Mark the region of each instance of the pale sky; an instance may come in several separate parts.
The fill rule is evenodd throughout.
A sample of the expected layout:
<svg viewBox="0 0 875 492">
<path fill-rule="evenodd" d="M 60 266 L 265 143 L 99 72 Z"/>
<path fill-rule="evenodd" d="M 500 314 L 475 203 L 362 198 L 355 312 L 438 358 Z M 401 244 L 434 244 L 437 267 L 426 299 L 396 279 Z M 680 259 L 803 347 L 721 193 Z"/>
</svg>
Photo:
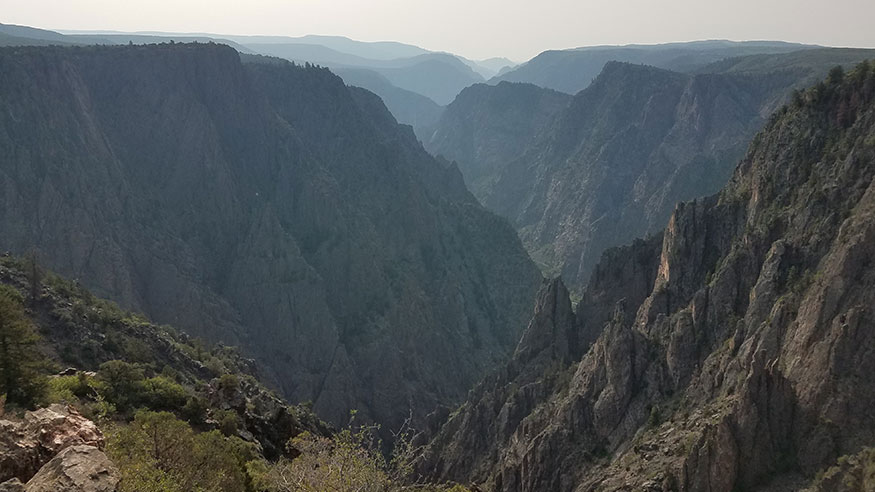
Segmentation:
<svg viewBox="0 0 875 492">
<path fill-rule="evenodd" d="M 309 34 L 342 35 L 364 41 L 395 40 L 439 51 L 450 51 L 476 60 L 501 55 L 521 62 L 545 50 L 604 44 L 651 43 L 705 39 L 760 40 L 783 40 L 837 46 L 875 47 L 875 0 L 551 0 L 109 0 L 0 0 L 0 22 L 54 29 L 197 32 L 228 34 L 302 35 Z"/>
</svg>

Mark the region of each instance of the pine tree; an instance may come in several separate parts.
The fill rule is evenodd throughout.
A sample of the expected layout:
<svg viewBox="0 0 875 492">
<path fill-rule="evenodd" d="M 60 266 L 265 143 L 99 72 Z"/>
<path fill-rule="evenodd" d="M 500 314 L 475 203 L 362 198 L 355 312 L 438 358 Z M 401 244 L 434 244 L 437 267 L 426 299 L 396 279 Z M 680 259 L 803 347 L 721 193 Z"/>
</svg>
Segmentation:
<svg viewBox="0 0 875 492">
<path fill-rule="evenodd" d="M 43 364 L 43 358 L 37 348 L 39 337 L 26 316 L 21 297 L 18 292 L 8 286 L 0 286 L 0 395 L 6 394 L 8 402 L 27 407 L 31 406 L 40 395 L 44 386 L 44 378 L 40 370 Z"/>
</svg>

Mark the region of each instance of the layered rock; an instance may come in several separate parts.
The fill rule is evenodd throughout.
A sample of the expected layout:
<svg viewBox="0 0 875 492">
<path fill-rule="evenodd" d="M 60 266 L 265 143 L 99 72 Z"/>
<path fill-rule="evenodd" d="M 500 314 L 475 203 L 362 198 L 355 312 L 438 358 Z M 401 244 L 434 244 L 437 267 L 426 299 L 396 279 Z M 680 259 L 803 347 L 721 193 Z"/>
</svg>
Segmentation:
<svg viewBox="0 0 875 492">
<path fill-rule="evenodd" d="M 662 490 L 728 492 L 735 490 L 798 490 L 842 455 L 851 455 L 875 442 L 872 408 L 873 332 L 875 233 L 875 71 L 867 64 L 848 74 L 833 70 L 827 82 L 814 87 L 781 111 L 757 137 L 725 189 L 718 195 L 677 206 L 662 237 L 661 248 L 637 247 L 642 254 L 608 254 L 605 258 L 628 266 L 599 266 L 587 292 L 599 292 L 596 311 L 591 300 L 581 301 L 576 321 L 565 325 L 580 332 L 598 331 L 598 338 L 577 363 L 566 389 L 551 391 L 508 432 L 496 438 L 494 449 L 474 473 L 445 465 L 449 459 L 429 466 L 435 476 L 465 480 L 464 473 L 488 490 L 517 491 Z M 461 436 L 493 431 L 477 427 L 471 410 L 481 407 L 475 393 L 432 442 L 432 453 L 462 463 L 478 454 Z M 605 287 L 604 272 L 647 272 L 651 288 L 644 298 L 633 280 L 628 290 Z M 500 383 L 492 393 L 500 395 L 490 408 L 499 408 L 511 402 Z M 617 304 L 613 316 L 605 322 L 604 305 Z M 458 433 L 458 421 L 475 423 Z"/>
</svg>

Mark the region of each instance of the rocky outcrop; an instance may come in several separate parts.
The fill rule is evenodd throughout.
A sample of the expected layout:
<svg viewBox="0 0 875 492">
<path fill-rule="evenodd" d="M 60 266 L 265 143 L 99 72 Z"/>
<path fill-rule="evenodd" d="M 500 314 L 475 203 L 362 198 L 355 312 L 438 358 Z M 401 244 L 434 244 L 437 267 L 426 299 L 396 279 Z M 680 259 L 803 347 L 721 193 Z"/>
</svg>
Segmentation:
<svg viewBox="0 0 875 492">
<path fill-rule="evenodd" d="M 116 492 L 119 481 L 119 472 L 105 454 L 94 446 L 80 445 L 66 448 L 44 466 L 40 470 L 25 486 L 24 492 Z"/>
<path fill-rule="evenodd" d="M 346 423 L 349 409 L 358 409 L 360 416 L 396 429 L 412 413 L 419 419 L 439 405 L 458 401 L 486 371 L 507 358 L 522 331 L 540 276 L 509 224 L 484 210 L 465 188 L 458 169 L 425 153 L 410 128 L 398 125 L 375 95 L 346 85 L 328 70 L 285 63 L 243 63 L 232 48 L 210 44 L 68 48 L 11 48 L 0 50 L 0 68 L 5 78 L 0 103 L 10 110 L 0 115 L 0 247 L 21 253 L 35 248 L 50 268 L 123 305 L 197 336 L 239 347 L 263 367 L 262 378 L 293 402 L 313 401 L 315 410 L 328 421 Z"/>
<path fill-rule="evenodd" d="M 227 411 L 235 411 L 243 424 L 239 432 L 240 437 L 247 441 L 257 443 L 260 453 L 268 459 L 275 459 L 295 452 L 287 449 L 287 445 L 290 440 L 305 431 L 318 435 L 331 435 L 331 429 L 312 415 L 298 407 L 293 407 L 249 378 L 245 377 L 241 379 L 231 378 L 231 383 L 224 383 L 219 379 L 212 380 L 207 387 L 207 398 L 210 408 Z"/>
<path fill-rule="evenodd" d="M 544 282 L 538 295 L 533 316 L 516 349 L 512 360 L 499 371 L 491 375 L 472 389 L 465 404 L 450 415 L 446 423 L 429 446 L 420 467 L 421 473 L 437 475 L 442 479 L 484 480 L 491 474 L 491 467 L 498 457 L 500 445 L 508 439 L 524 417 L 568 381 L 563 376 L 570 361 L 579 356 L 581 342 L 567 290 L 559 279 Z"/>
<path fill-rule="evenodd" d="M 865 63 L 849 75 L 838 71 L 777 114 L 752 145 L 727 186 L 720 194 L 677 206 L 656 249 L 640 241 L 621 254 L 607 254 L 589 286 L 593 296 L 580 302 L 575 320 L 566 329 L 603 321 L 606 306 L 615 304 L 614 312 L 582 358 L 574 364 L 567 388 L 545 395 L 496 446 L 471 479 L 492 491 L 607 491 L 630 490 L 728 492 L 735 490 L 798 490 L 814 479 L 814 472 L 875 443 L 875 422 L 872 417 L 873 333 L 875 234 L 875 69 Z M 471 458 L 469 441 L 451 437 L 457 422 L 469 422 L 480 404 L 475 393 L 432 442 L 432 453 L 462 462 Z M 630 278 L 628 294 L 605 280 L 606 271 Z M 432 467 L 434 476 L 464 480 L 453 468 Z M 651 287 L 643 297 L 635 279 L 649 279 Z M 465 433 L 491 432 L 472 425 Z M 489 394 L 508 395 L 500 385 Z"/>
<path fill-rule="evenodd" d="M 118 471 L 102 451 L 104 444 L 103 435 L 93 422 L 84 417 L 71 407 L 56 404 L 26 413 L 23 420 L 15 422 L 6 420 L 0 422 L 0 490 L 36 492 L 108 492 L 116 490 L 119 479 Z"/>
</svg>

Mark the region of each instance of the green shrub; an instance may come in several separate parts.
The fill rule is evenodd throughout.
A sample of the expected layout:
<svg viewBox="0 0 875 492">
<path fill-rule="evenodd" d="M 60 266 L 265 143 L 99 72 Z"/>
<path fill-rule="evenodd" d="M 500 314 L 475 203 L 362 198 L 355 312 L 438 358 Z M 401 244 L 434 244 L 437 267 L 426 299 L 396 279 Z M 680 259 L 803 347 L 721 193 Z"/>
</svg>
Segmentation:
<svg viewBox="0 0 875 492">
<path fill-rule="evenodd" d="M 226 396 L 230 396 L 234 394 L 239 387 L 240 382 L 237 376 L 230 374 L 223 374 L 219 379 L 219 388 Z"/>
<path fill-rule="evenodd" d="M 180 410 L 186 404 L 187 398 L 187 394 L 184 388 L 179 384 L 163 376 L 157 376 L 143 381 L 142 386 L 141 402 L 153 410 Z"/>
<path fill-rule="evenodd" d="M 191 423 L 194 424 L 201 424 L 205 422 L 207 413 L 208 405 L 204 399 L 196 395 L 188 398 L 184 406 L 181 410 L 181 416 Z"/>
<path fill-rule="evenodd" d="M 102 385 L 102 393 L 108 401 L 114 405 L 119 411 L 124 411 L 134 407 L 140 403 L 142 394 L 142 383 L 144 379 L 143 371 L 139 366 L 117 360 L 113 360 L 101 364 L 98 373 L 98 380 Z"/>
<path fill-rule="evenodd" d="M 54 403 L 73 403 L 77 402 L 81 399 L 93 395 L 94 391 L 92 384 L 91 378 L 84 373 L 80 373 L 76 375 L 64 376 L 57 376 L 48 378 L 45 392 L 41 404 L 46 405 Z"/>
<path fill-rule="evenodd" d="M 168 412 L 138 411 L 130 425 L 119 426 L 107 438 L 107 452 L 122 474 L 120 492 L 164 491 L 252 491 L 246 469 L 246 463 L 254 458 L 253 448 L 237 438 L 226 438 L 218 432 L 195 433 L 189 425 Z"/>
<path fill-rule="evenodd" d="M 215 412 L 215 418 L 218 423 L 218 427 L 222 434 L 226 436 L 231 436 L 236 435 L 242 424 L 240 417 L 234 410 L 220 410 Z"/>
</svg>

